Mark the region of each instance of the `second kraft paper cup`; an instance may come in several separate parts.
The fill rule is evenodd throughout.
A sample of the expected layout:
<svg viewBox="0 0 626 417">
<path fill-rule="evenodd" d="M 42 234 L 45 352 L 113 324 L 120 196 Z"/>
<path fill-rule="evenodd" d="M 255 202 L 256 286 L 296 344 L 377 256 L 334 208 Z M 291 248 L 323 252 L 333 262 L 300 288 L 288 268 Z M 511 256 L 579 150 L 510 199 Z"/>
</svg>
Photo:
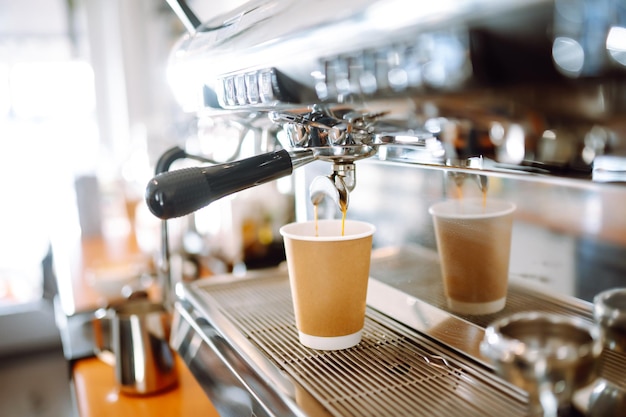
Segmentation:
<svg viewBox="0 0 626 417">
<path fill-rule="evenodd" d="M 460 199 L 440 202 L 430 206 L 429 211 L 433 218 L 435 232 L 448 308 L 455 313 L 477 315 L 490 314 L 502 310 L 506 303 L 513 215 L 516 207 L 513 203 L 500 200 Z"/>
<path fill-rule="evenodd" d="M 374 226 L 366 222 L 346 220 L 344 236 L 341 232 L 341 220 L 319 220 L 316 227 L 315 221 L 292 223 L 281 227 L 280 232 L 283 237 L 296 322 L 300 343 L 310 348 L 321 350 L 334 350 L 345 349 L 360 343 L 365 317 L 366 300 Z"/>
</svg>

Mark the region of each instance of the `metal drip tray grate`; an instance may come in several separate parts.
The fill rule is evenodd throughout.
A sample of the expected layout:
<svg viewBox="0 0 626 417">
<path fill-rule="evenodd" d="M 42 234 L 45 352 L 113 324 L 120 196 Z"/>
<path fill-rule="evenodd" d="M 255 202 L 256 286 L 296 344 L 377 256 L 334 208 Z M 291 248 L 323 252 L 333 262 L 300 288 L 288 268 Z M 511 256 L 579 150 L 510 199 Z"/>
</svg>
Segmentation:
<svg viewBox="0 0 626 417">
<path fill-rule="evenodd" d="M 519 416 L 526 415 L 527 407 L 525 394 L 496 378 L 489 372 L 469 362 L 463 357 L 452 351 L 373 310 L 368 311 L 362 342 L 356 347 L 341 351 L 323 352 L 306 348 L 298 342 L 288 281 L 285 277 L 271 277 L 257 280 L 199 287 L 201 296 L 234 324 L 251 341 L 280 368 L 290 375 L 318 404 L 310 405 L 296 397 L 299 406 L 306 412 L 308 407 L 324 407 L 332 416 L 403 416 L 410 415 Z"/>
<path fill-rule="evenodd" d="M 482 316 L 458 316 L 447 311 L 437 262 L 426 252 L 379 252 L 374 259 L 370 273 L 377 278 L 370 281 L 367 316 L 361 343 L 350 349 L 328 352 L 309 349 L 299 344 L 286 270 L 272 270 L 240 280 L 231 279 L 199 281 L 186 287 L 186 296 L 195 309 L 195 314 L 215 324 L 226 323 L 230 337 L 223 337 L 231 343 L 248 346 L 254 353 L 249 360 L 262 362 L 260 369 L 269 364 L 273 371 L 288 375 L 295 392 L 287 394 L 307 416 L 364 417 L 421 415 L 436 416 L 524 416 L 528 414 L 527 394 L 496 376 L 488 364 L 483 363 L 477 347 L 484 334 L 484 327 L 497 318 L 520 311 L 539 310 L 591 319 L 590 305 L 580 300 L 555 297 L 517 285 L 510 285 L 506 308 L 497 314 Z M 626 364 L 626 356 L 606 351 L 600 362 L 600 375 L 620 390 L 626 390 L 626 380 L 623 375 Z"/>
<path fill-rule="evenodd" d="M 593 321 L 591 305 L 585 301 L 546 294 L 517 282 L 510 282 L 505 308 L 497 313 L 485 315 L 462 315 L 448 311 L 437 254 L 422 247 L 403 247 L 401 248 L 391 248 L 379 251 L 372 265 L 371 274 L 400 292 L 445 312 L 454 317 L 477 326 L 481 331 L 498 318 L 525 311 L 541 311 L 563 315 L 581 317 Z M 626 378 L 623 372 L 626 367 L 626 356 L 621 354 L 605 350 L 600 358 L 599 367 L 599 375 L 621 389 L 626 391 Z M 395 318 L 394 307 L 387 300 L 374 306 Z"/>
</svg>

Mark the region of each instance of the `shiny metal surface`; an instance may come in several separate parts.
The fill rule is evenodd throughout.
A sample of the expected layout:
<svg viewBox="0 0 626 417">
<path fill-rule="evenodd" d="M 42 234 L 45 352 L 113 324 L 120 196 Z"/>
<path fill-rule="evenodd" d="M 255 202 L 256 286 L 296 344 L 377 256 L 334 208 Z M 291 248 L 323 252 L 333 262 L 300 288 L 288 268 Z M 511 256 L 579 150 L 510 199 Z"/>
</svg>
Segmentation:
<svg viewBox="0 0 626 417">
<path fill-rule="evenodd" d="M 626 351 L 626 333 L 624 325 L 626 321 L 626 288 L 614 288 L 595 295 L 593 302 L 593 311 L 594 319 L 599 327 L 605 350 L 604 358 L 602 365 L 605 370 L 604 375 L 595 382 L 589 397 L 589 415 L 593 417 L 599 416 L 612 417 L 621 417 L 626 416 L 626 380 L 621 376 L 624 372 L 623 367 L 617 358 L 623 355 Z"/>
<path fill-rule="evenodd" d="M 617 354 L 610 350 L 605 350 L 598 366 L 602 371 L 602 375 L 585 392 L 581 393 L 579 401 L 583 406 L 579 408 L 585 409 L 589 417 L 622 417 L 626 416 L 626 379 L 623 375 L 624 371 L 624 362 L 623 355 Z"/>
<path fill-rule="evenodd" d="M 349 195 L 348 190 L 341 176 L 332 174 L 327 176 L 317 176 L 312 182 L 309 187 L 309 193 L 312 204 L 317 207 L 324 202 L 332 201 L 335 207 L 347 209 L 349 206 Z"/>
<path fill-rule="evenodd" d="M 273 369 L 269 361 L 254 349 L 245 338 L 240 338 L 236 332 L 216 329 L 213 324 L 197 314 L 187 303 L 175 303 L 175 311 L 171 343 L 188 367 L 222 417 L 257 416 L 304 416 L 283 392 L 292 392 L 289 388 L 285 389 L 285 381 L 279 370 Z"/>
<path fill-rule="evenodd" d="M 597 327 L 590 322 L 580 318 L 534 311 L 527 311 L 498 319 L 487 327 L 481 346 L 481 353 L 491 361 L 499 375 L 528 392 L 534 415 L 548 417 L 557 417 L 559 410 L 570 408 L 574 392 L 592 383 L 597 377 L 596 371 L 602 345 Z"/>
<path fill-rule="evenodd" d="M 285 125 L 286 130 L 300 146 L 313 130 L 330 143 L 343 140 L 341 125 L 326 118 L 305 121 L 304 115 L 321 104 L 338 112 L 376 115 L 377 138 L 385 138 L 384 123 L 400 124 L 401 130 L 427 129 L 437 138 L 429 147 L 418 150 L 394 148 L 385 159 L 409 162 L 430 167 L 479 170 L 533 178 L 542 176 L 601 182 L 624 182 L 626 177 L 624 126 L 626 65 L 619 40 L 626 23 L 623 5 L 617 0 L 602 2 L 582 0 L 569 9 L 557 0 L 467 0 L 415 8 L 406 0 L 354 0 L 338 3 L 273 0 L 255 0 L 193 28 L 177 45 L 169 69 L 173 89 L 184 108 L 207 117 L 229 114 L 235 119 L 248 120 L 251 115 Z M 319 158 L 359 160 L 366 150 L 337 154 L 323 148 Z M 486 160 L 482 168 L 467 165 L 466 159 L 481 156 Z M 364 145 L 372 152 L 389 152 L 373 142 Z M 183 22 L 190 26 L 183 12 Z"/>
<path fill-rule="evenodd" d="M 292 149 L 297 152 L 311 151 L 316 159 L 332 163 L 332 174 L 315 179 L 309 188 L 312 202 L 316 207 L 327 195 L 343 210 L 348 208 L 349 194 L 356 186 L 356 161 L 374 156 L 383 145 L 399 145 L 405 148 L 417 147 L 422 148 L 429 139 L 435 140 L 432 134 L 422 129 L 408 130 L 389 125 L 377 126 L 377 120 L 386 113 L 369 113 L 346 108 L 332 109 L 326 106 L 316 105 L 308 112 L 301 113 L 285 112 L 269 112 L 270 121 L 283 126 L 288 138 L 283 145 L 288 149 Z"/>
<path fill-rule="evenodd" d="M 222 80 L 226 91 L 233 86 L 232 97 L 226 96 L 223 105 L 252 104 L 258 100 L 252 89 L 259 90 L 248 76 L 255 75 L 262 76 L 268 68 L 275 67 L 286 77 L 278 88 L 295 87 L 303 91 L 292 91 L 287 97 L 296 102 L 312 90 L 316 101 L 352 97 L 355 87 L 368 94 L 402 92 L 407 88 L 431 88 L 444 91 L 463 85 L 468 75 L 467 60 L 463 58 L 467 52 L 463 37 L 469 27 L 486 28 L 502 34 L 528 34 L 531 42 L 540 38 L 531 30 L 551 20 L 553 1 L 512 1 L 474 0 L 455 2 L 453 8 L 449 3 L 435 4 L 420 8 L 411 8 L 408 1 L 349 0 L 340 3 L 325 1 L 310 3 L 302 0 L 280 1 L 257 0 L 248 2 L 230 13 L 207 21 L 191 36 L 186 36 L 180 44 L 173 69 L 186 72 L 188 82 L 199 82 L 198 75 L 186 63 L 193 62 L 206 70 L 202 77 L 211 89 Z M 358 78 L 348 78 L 348 61 L 340 59 L 351 55 L 355 60 Z M 379 73 L 373 72 L 376 61 L 386 64 Z M 236 86 L 247 86 L 246 94 L 237 95 Z M 401 76 L 387 77 L 394 68 L 397 75 L 407 74 L 405 83 Z M 320 71 L 312 74 L 311 69 Z"/>
<path fill-rule="evenodd" d="M 208 322 L 225 345 L 236 352 L 235 371 L 245 371 L 237 379 L 245 382 L 250 394 L 258 399 L 268 401 L 268 391 L 284 405 L 295 406 L 306 416 L 357 416 L 454 415 L 460 408 L 467 416 L 504 415 L 525 415 L 527 406 L 524 393 L 498 381 L 491 373 L 475 366 L 466 358 L 373 310 L 368 310 L 362 342 L 354 348 L 341 351 L 323 352 L 305 348 L 298 342 L 288 282 L 284 271 L 274 271 L 261 277 L 220 283 L 206 283 L 185 287 L 183 299 L 192 304 L 194 313 L 203 317 L 195 322 Z M 184 353 L 190 350 L 184 343 L 175 342 Z M 223 355 L 229 364 L 235 355 Z M 239 359 L 253 361 L 242 367 Z M 189 313 L 181 313 L 189 320 Z"/>
<path fill-rule="evenodd" d="M 528 411 L 526 394 L 495 375 L 493 366 L 479 353 L 486 326 L 502 316 L 532 310 L 592 320 L 590 303 L 565 296 L 581 286 L 588 293 L 603 285 L 599 275 L 619 276 L 622 267 L 612 267 L 623 251 L 622 215 L 623 185 L 626 181 L 625 68 L 619 43 L 603 44 L 604 35 L 615 37 L 625 25 L 622 2 L 582 0 L 568 8 L 566 2 L 554 0 L 469 0 L 424 4 L 416 8 L 410 0 L 350 0 L 341 2 L 293 0 L 253 0 L 228 14 L 211 19 L 184 36 L 175 48 L 169 70 L 174 90 L 184 108 L 204 119 L 244 120 L 268 131 L 294 156 L 305 150 L 307 168 L 295 172 L 298 220 L 307 219 L 306 172 L 319 161 L 360 166 L 359 187 L 350 194 L 352 216 L 362 217 L 364 212 L 379 224 L 381 248 L 372 267 L 368 303 L 367 336 L 358 348 L 326 355 L 307 350 L 298 345 L 283 275 L 270 273 L 250 274 L 243 280 L 230 276 L 181 287 L 181 302 L 177 304 L 178 330 L 174 342 L 212 399 L 233 405 L 224 415 L 525 415 Z M 463 183 L 525 203 L 518 230 L 542 229 L 524 244 L 518 274 L 543 282 L 574 276 L 575 284 L 555 294 L 512 279 L 504 311 L 490 316 L 461 316 L 447 311 L 436 253 L 426 248 L 397 248 L 408 241 L 428 244 L 428 228 L 422 224 L 425 203 L 453 195 L 443 179 L 456 181 L 458 193 Z M 607 350 L 600 359 L 601 381 L 609 383 L 603 393 L 613 398 L 624 391 L 625 356 Z M 615 252 L 595 251 L 591 259 L 608 258 L 601 269 L 580 255 L 590 235 L 592 243 L 616 242 Z M 575 405 L 582 412 L 594 404 L 589 393 Z M 316 113 L 322 106 L 336 117 Z"/>
<path fill-rule="evenodd" d="M 622 417 L 626 416 L 626 392 L 619 387 L 604 379 L 599 379 L 594 385 L 591 393 L 589 397 L 587 415 L 591 417 Z"/>
<path fill-rule="evenodd" d="M 489 322 L 517 311 L 536 309 L 591 321 L 591 304 L 573 298 L 548 295 L 517 283 L 511 285 L 505 310 L 495 315 L 462 317 L 447 312 L 438 266 L 429 251 L 408 249 L 374 251 L 368 295 L 368 308 L 363 342 L 355 348 L 336 352 L 319 352 L 305 348 L 298 342 L 286 271 L 279 269 L 254 272 L 245 277 L 221 276 L 179 287 L 181 300 L 177 307 L 177 323 L 172 341 L 192 370 L 196 368 L 198 378 L 213 401 L 219 401 L 225 387 L 240 384 L 239 389 L 268 415 L 347 416 L 430 414 L 457 415 L 460 409 L 464 415 L 526 415 L 530 412 L 527 394 L 497 376 L 490 362 L 481 355 L 479 348 Z M 626 381 L 621 371 L 626 365 L 626 356 L 613 352 L 604 352 L 599 361 L 599 373 L 603 380 L 610 381 L 613 392 L 621 393 L 626 387 Z M 575 404 L 577 412 L 585 412 L 592 403 L 589 393 Z M 227 371 L 213 371 L 221 368 L 208 365 L 216 361 Z"/>
<path fill-rule="evenodd" d="M 594 297 L 593 310 L 594 318 L 600 327 L 602 332 L 603 343 L 611 350 L 622 353 L 626 353 L 626 288 L 614 288 L 602 292 Z"/>
<path fill-rule="evenodd" d="M 134 395 L 149 395 L 174 387 L 179 381 L 173 352 L 169 344 L 171 325 L 171 314 L 160 304 L 144 300 L 132 300 L 98 311 L 94 323 L 95 352 L 99 358 L 113 367 L 117 383 L 121 392 Z"/>
<path fill-rule="evenodd" d="M 193 34 L 196 30 L 202 23 L 190 8 L 185 0 L 167 0 L 168 3 L 173 10 L 184 25 L 188 32 Z"/>
<path fill-rule="evenodd" d="M 464 353 L 492 369 L 493 365 L 480 350 L 480 345 L 485 336 L 485 329 L 492 323 L 500 318 L 530 311 L 540 311 L 547 314 L 584 321 L 590 324 L 594 320 L 591 303 L 572 297 L 546 293 L 545 289 L 511 277 L 505 310 L 495 314 L 476 316 L 452 314 L 448 312 L 436 253 L 421 247 L 384 248 L 375 252 L 376 261 L 372 265 L 371 275 L 381 278 L 371 282 L 368 305 L 376 308 L 401 322 L 430 336 L 456 350 Z M 581 392 L 575 404 L 578 412 L 586 412 L 593 416 L 599 416 L 609 411 L 619 414 L 621 405 L 626 403 L 626 378 L 622 370 L 626 368 L 626 355 L 605 348 L 597 362 L 598 381 L 588 388 L 594 392 Z"/>
</svg>

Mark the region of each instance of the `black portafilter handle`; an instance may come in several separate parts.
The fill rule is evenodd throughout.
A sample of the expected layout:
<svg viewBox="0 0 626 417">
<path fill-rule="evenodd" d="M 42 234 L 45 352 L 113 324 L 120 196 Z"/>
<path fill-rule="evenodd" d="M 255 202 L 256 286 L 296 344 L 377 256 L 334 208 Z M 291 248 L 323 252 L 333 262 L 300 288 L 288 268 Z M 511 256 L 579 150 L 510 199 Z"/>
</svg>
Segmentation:
<svg viewBox="0 0 626 417">
<path fill-rule="evenodd" d="M 148 183 L 145 196 L 146 202 L 150 210 L 156 217 L 165 220 L 190 214 L 227 195 L 286 176 L 291 174 L 293 170 L 292 158 L 287 150 L 283 150 L 259 155 L 237 161 L 203 167 L 190 167 L 158 174 Z"/>
</svg>

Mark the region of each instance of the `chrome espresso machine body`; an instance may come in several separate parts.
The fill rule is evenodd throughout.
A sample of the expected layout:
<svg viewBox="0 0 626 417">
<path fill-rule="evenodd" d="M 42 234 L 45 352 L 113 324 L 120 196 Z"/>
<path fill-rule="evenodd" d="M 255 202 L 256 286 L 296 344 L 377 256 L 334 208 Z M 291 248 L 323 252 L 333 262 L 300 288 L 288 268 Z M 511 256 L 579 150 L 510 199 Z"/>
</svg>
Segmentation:
<svg viewBox="0 0 626 417">
<path fill-rule="evenodd" d="M 415 3 L 407 0 L 349 0 L 343 1 L 253 0 L 227 14 L 202 22 L 183 0 L 169 2 L 188 30 L 173 50 L 168 74 L 174 92 L 184 110 L 198 115 L 199 132 L 235 150 L 220 163 L 209 153 L 194 158 L 213 163 L 159 173 L 149 184 L 145 195 L 151 211 L 164 221 L 196 212 L 227 195 L 284 177 L 292 180 L 296 220 L 312 219 L 314 205 L 325 201 L 323 216 L 338 215 L 338 206 L 349 207 L 348 216 L 376 224 L 363 342 L 346 351 L 322 352 L 303 348 L 297 338 L 286 271 L 282 266 L 216 276 L 175 285 L 173 344 L 223 416 L 404 416 L 408 415 L 523 416 L 529 413 L 527 393 L 498 377 L 478 349 L 487 325 L 500 316 L 528 310 L 547 311 L 592 320 L 591 300 L 601 290 L 626 285 L 626 2 L 615 0 L 464 0 Z M 516 202 L 507 306 L 502 312 L 485 316 L 462 316 L 446 310 L 429 205 L 443 198 L 484 194 Z M 626 357 L 607 349 L 600 360 L 600 376 L 612 389 L 577 394 L 569 415 L 623 415 Z M 254 132 L 260 145 L 246 156 L 241 145 L 245 132 Z M 230 145 L 226 130 L 235 132 Z"/>
</svg>

